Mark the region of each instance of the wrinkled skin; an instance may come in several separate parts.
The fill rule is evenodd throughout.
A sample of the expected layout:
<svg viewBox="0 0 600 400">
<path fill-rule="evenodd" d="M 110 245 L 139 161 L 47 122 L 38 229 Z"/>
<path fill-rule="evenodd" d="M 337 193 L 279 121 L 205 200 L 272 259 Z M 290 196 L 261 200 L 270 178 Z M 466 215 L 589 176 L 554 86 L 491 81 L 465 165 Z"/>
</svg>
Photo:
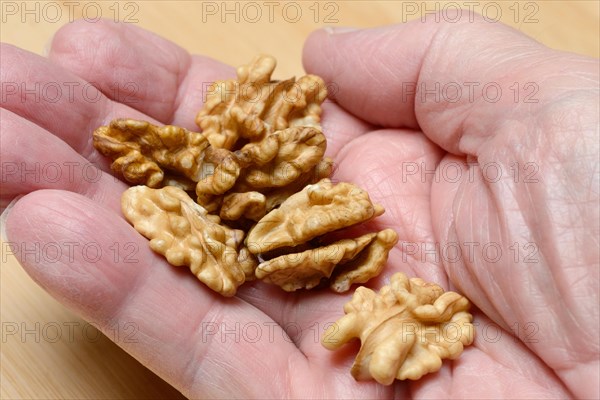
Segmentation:
<svg viewBox="0 0 600 400">
<path fill-rule="evenodd" d="M 85 318 L 104 327 L 133 321 L 138 327 L 137 343 L 118 343 L 133 356 L 190 397 L 404 398 L 501 397 L 538 398 L 599 397 L 598 104 L 598 61 L 548 49 L 508 27 L 475 19 L 471 24 L 465 14 L 460 23 L 415 23 L 351 32 L 318 31 L 308 38 L 304 52 L 304 67 L 340 88 L 324 107 L 323 126 L 329 140 L 328 154 L 336 158 L 336 179 L 357 183 L 388 210 L 372 225 L 394 228 L 401 236 L 383 275 L 369 285 L 378 288 L 397 270 L 463 293 L 475 304 L 476 340 L 456 362 L 445 362 L 440 371 L 417 382 L 397 382 L 387 388 L 371 382 L 355 382 L 348 371 L 358 348 L 350 344 L 334 354 L 324 349 L 314 335 L 339 317 L 351 294 L 337 295 L 326 290 L 305 294 L 288 294 L 258 281 L 243 287 L 235 298 L 223 299 L 206 288 L 188 271 L 169 266 L 122 217 L 118 199 L 127 186 L 104 172 L 98 179 L 80 179 L 85 161 L 93 162 L 106 172 L 110 163 L 92 148 L 92 130 L 120 116 L 194 128 L 194 116 L 202 104 L 202 83 L 235 76 L 233 69 L 205 57 L 191 56 L 173 44 L 133 26 L 77 22 L 62 28 L 54 38 L 48 59 L 3 44 L 1 72 L 3 82 L 94 82 L 104 92 L 97 102 L 86 101 L 78 90 L 71 104 L 66 95 L 55 103 L 9 96 L 2 105 L 2 162 L 32 163 L 75 162 L 71 180 L 66 166 L 58 182 L 10 177 L 2 187 L 3 206 L 19 194 L 24 195 L 10 211 L 6 225 L 8 240 L 21 243 L 97 242 L 108 256 L 91 264 L 78 251 L 70 261 L 67 253 L 57 262 L 22 260 L 23 267 L 46 290 Z M 429 88 L 451 82 L 497 83 L 504 90 L 498 102 L 483 100 L 479 89 L 471 100 L 465 87 L 457 103 L 411 95 L 405 84 L 417 81 Z M 116 241 L 136 244 L 135 263 L 115 262 L 109 248 Z M 460 259 L 446 251 L 449 243 L 460 243 L 465 251 Z M 223 335 L 210 333 L 221 327 L 235 331 L 236 323 L 253 328 Z M 536 84 L 535 103 L 525 103 L 529 82 Z M 502 179 L 495 181 L 496 168 L 482 169 L 487 162 L 503 171 Z M 517 81 L 521 89 L 517 103 L 510 87 Z M 132 95 L 127 82 L 135 82 L 137 89 Z M 520 163 L 517 179 L 510 166 Z"/>
</svg>

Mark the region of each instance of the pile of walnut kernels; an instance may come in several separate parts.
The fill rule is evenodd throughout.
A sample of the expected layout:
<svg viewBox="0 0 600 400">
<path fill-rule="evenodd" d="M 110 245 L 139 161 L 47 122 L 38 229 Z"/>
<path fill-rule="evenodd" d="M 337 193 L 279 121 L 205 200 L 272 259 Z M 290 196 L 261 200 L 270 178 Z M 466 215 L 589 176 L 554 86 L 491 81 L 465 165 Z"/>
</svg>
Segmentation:
<svg viewBox="0 0 600 400">
<path fill-rule="evenodd" d="M 122 210 L 128 221 L 150 241 L 150 247 L 176 266 L 186 265 L 208 287 L 225 296 L 233 296 L 243 282 L 258 279 L 280 286 L 286 292 L 327 284 L 335 292 L 347 292 L 353 284 L 366 282 L 381 273 L 390 251 L 399 239 L 391 228 L 350 239 L 329 239 L 328 234 L 368 221 L 384 213 L 383 207 L 373 203 L 365 191 L 350 183 L 333 183 L 329 178 L 334 163 L 324 155 L 327 143 L 320 127 L 321 104 L 327 96 L 325 83 L 314 74 L 282 81 L 270 80 L 276 63 L 271 56 L 258 56 L 250 64 L 237 68 L 237 79 L 214 82 L 208 92 L 204 106 L 195 119 L 201 133 L 174 126 L 156 126 L 144 121 L 119 119 L 97 129 L 93 135 L 95 148 L 113 160 L 112 169 L 130 183 L 137 185 L 125 191 L 122 197 Z M 374 379 L 388 385 L 395 379 L 417 379 L 424 374 L 439 369 L 442 358 L 456 358 L 473 339 L 468 300 L 454 292 L 443 293 L 441 287 L 396 274 L 379 295 L 360 287 L 345 308 L 347 315 L 338 322 L 341 328 L 327 331 L 322 343 L 330 349 L 356 337 L 360 337 L 362 346 L 351 373 L 358 379 Z M 397 333 L 416 329 L 419 333 L 411 343 L 397 343 Z M 461 340 L 452 341 L 442 335 L 449 325 L 456 324 Z M 423 334 L 425 326 L 443 339 L 431 341 Z M 418 321 L 426 305 L 427 324 Z M 379 362 L 378 355 L 388 361 Z M 416 326 L 405 325 L 412 320 Z"/>
</svg>

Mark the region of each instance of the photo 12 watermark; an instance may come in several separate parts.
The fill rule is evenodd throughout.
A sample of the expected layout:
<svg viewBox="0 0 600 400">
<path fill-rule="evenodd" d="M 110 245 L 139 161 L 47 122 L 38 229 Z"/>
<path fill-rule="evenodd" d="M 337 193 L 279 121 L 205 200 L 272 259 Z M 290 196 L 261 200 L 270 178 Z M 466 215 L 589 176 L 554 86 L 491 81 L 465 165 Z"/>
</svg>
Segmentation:
<svg viewBox="0 0 600 400">
<path fill-rule="evenodd" d="M 527 242 L 521 243 L 516 241 L 508 244 L 503 244 L 492 241 L 487 242 L 471 241 L 453 241 L 445 243 L 433 242 L 420 242 L 402 241 L 398 243 L 402 256 L 402 262 L 408 262 L 412 260 L 424 263 L 428 262 L 437 263 L 441 262 L 450 263 L 457 263 L 464 262 L 473 263 L 481 261 L 494 264 L 499 263 L 503 265 L 511 263 L 517 264 L 520 263 L 535 264 L 540 262 L 539 255 L 539 246 L 534 242 Z"/>
<path fill-rule="evenodd" d="M 501 182 L 510 182 L 516 184 L 536 184 L 540 182 L 538 176 L 540 168 L 538 163 L 532 161 L 524 162 L 512 161 L 507 164 L 492 161 L 483 163 L 468 161 L 464 163 L 453 161 L 445 162 L 438 165 L 429 166 L 424 162 L 407 161 L 399 163 L 401 182 L 405 183 L 417 181 L 423 183 L 431 182 L 438 183 L 442 182 L 449 183 L 469 183 L 482 182 L 488 184 L 493 184 Z"/>
<path fill-rule="evenodd" d="M 59 182 L 68 183 L 82 182 L 91 183 L 97 183 L 103 178 L 103 172 L 98 165 L 90 162 L 65 161 L 61 162 L 56 162 L 52 161 L 43 163 L 39 162 L 12 161 L 0 162 L 0 183 L 5 184 L 9 183 L 13 184 L 30 185 L 51 185 Z M 117 176 L 112 179 L 118 180 Z"/>
<path fill-rule="evenodd" d="M 125 2 L 110 1 L 3 1 L 0 4 L 0 20 L 4 23 L 17 21 L 23 23 L 71 23 L 78 19 L 82 19 L 87 22 L 94 23 L 99 21 L 104 18 L 115 22 L 130 23 L 139 23 L 138 14 L 140 10 L 140 2 L 129 1 Z"/>
<path fill-rule="evenodd" d="M 139 326 L 133 322 L 122 322 L 116 323 L 105 328 L 101 331 L 98 325 L 93 323 L 78 321 L 44 322 L 26 322 L 2 321 L 1 325 L 2 335 L 2 344 L 9 343 L 12 339 L 24 343 L 55 343 L 60 341 L 68 343 L 73 343 L 78 341 L 82 341 L 94 343 L 101 339 L 103 334 L 115 343 L 138 343 L 137 335 L 139 331 Z"/>
<path fill-rule="evenodd" d="M 201 23 L 214 22 L 226 23 L 230 22 L 241 23 L 275 23 L 282 22 L 289 23 L 308 22 L 328 24 L 335 24 L 339 23 L 340 6 L 338 2 L 329 1 L 210 1 L 201 1 Z"/>
<path fill-rule="evenodd" d="M 469 103 L 471 104 L 476 102 L 497 103 L 504 99 L 514 103 L 539 103 L 539 99 L 536 97 L 539 90 L 539 85 L 535 82 L 512 82 L 508 85 L 493 81 L 484 82 L 470 81 L 449 81 L 445 82 L 429 81 L 422 81 L 420 82 L 402 82 L 402 102 L 414 101 L 418 103 Z"/>
<path fill-rule="evenodd" d="M 453 1 L 449 2 L 433 1 L 403 1 L 398 3 L 401 10 L 401 22 L 405 23 L 414 19 L 420 19 L 421 22 L 432 22 L 439 23 L 443 22 L 453 24 L 461 22 L 466 22 L 473 23 L 477 20 L 476 15 L 481 15 L 484 21 L 490 23 L 496 23 L 504 19 L 508 22 L 512 21 L 516 24 L 528 24 L 539 23 L 539 15 L 540 7 L 538 3 L 533 1 L 521 2 L 523 1 Z"/>
<path fill-rule="evenodd" d="M 105 82 L 101 84 L 97 82 L 58 81 L 34 82 L 17 82 L 5 81 L 1 83 L 1 99 L 2 103 L 10 102 L 31 103 L 76 103 L 80 102 L 89 103 L 97 103 L 109 96 L 112 101 L 128 104 L 137 103 L 140 90 L 138 83 L 132 81 L 126 82 Z"/>
<path fill-rule="evenodd" d="M 96 263 L 103 261 L 118 264 L 122 263 L 127 264 L 137 264 L 139 261 L 137 257 L 139 252 L 139 247 L 137 243 L 129 241 L 120 242 L 118 241 L 102 245 L 94 241 L 59 241 L 37 242 L 25 242 L 3 241 L 1 244 L 1 258 L 3 263 L 8 262 L 9 257 L 15 257 L 22 262 L 33 262 L 37 264 L 44 263 L 44 264 L 63 263 L 67 264 L 75 262 Z"/>
</svg>

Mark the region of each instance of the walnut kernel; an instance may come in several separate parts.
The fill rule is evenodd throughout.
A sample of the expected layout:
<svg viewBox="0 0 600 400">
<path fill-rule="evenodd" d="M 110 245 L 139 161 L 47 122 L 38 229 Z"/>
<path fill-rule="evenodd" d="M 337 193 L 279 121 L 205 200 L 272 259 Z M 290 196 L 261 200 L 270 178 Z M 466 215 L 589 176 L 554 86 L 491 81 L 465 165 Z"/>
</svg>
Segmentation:
<svg viewBox="0 0 600 400">
<path fill-rule="evenodd" d="M 155 251 L 165 256 L 170 264 L 177 266 L 188 265 L 197 278 L 215 291 L 225 296 L 233 296 L 238 288 L 246 279 L 253 279 L 256 260 L 242 245 L 244 231 L 231 229 L 221 225 L 218 217 L 210 215 L 190 198 L 186 192 L 176 187 L 165 187 L 161 189 L 153 189 L 143 186 L 135 186 L 125 191 L 121 200 L 123 214 L 135 229 L 150 240 L 150 247 Z"/>
<path fill-rule="evenodd" d="M 228 80 L 215 82 L 208 93 L 204 107 L 197 115 L 196 122 L 213 146 L 221 148 L 232 149 L 240 138 L 256 141 L 262 140 L 267 134 L 295 126 L 319 126 L 321 110 L 320 106 L 327 94 L 325 85 L 321 78 L 313 75 L 303 76 L 297 82 L 294 78 L 283 81 L 273 81 L 271 77 L 276 65 L 275 58 L 261 54 L 250 63 L 237 69 L 237 80 Z"/>
<path fill-rule="evenodd" d="M 378 294 L 368 288 L 360 287 L 355 291 L 351 301 L 344 306 L 345 315 L 327 330 L 322 340 L 322 345 L 331 350 L 336 349 L 354 338 L 360 338 L 361 346 L 351 370 L 353 377 L 358 380 L 374 379 L 381 384 L 390 385 L 396 379 L 402 380 L 407 379 L 416 380 L 428 373 L 435 372 L 441 368 L 443 358 L 454 359 L 460 356 L 464 347 L 472 343 L 474 332 L 472 323 L 472 316 L 468 311 L 470 304 L 466 298 L 454 292 L 446 292 L 438 285 L 426 282 L 419 278 L 408 279 L 404 273 L 396 273 L 391 278 L 390 284 L 383 287 Z"/>
<path fill-rule="evenodd" d="M 272 211 L 260 220 L 248 233 L 246 241 L 250 250 L 255 254 L 268 252 L 281 247 L 296 246 L 323 234 L 363 222 L 382 214 L 384 210 L 380 205 L 373 205 L 367 193 L 363 190 L 349 183 L 343 183 L 334 184 L 328 179 L 324 179 L 315 184 L 308 185 L 301 191 L 291 196 L 282 203 L 280 207 Z"/>
<path fill-rule="evenodd" d="M 310 289 L 318 285 L 323 278 L 330 278 L 333 272 L 336 276 L 329 285 L 335 292 L 346 292 L 353 283 L 363 283 L 380 273 L 382 267 L 387 259 L 387 254 L 397 241 L 397 235 L 391 228 L 377 233 L 371 233 L 363 235 L 355 239 L 344 239 L 333 243 L 329 245 L 306 250 L 300 253 L 282 255 L 259 264 L 255 272 L 256 277 L 266 282 L 276 284 L 286 291 L 294 291 L 302 288 Z M 333 271 L 338 266 L 342 266 L 344 272 L 338 273 Z"/>
</svg>

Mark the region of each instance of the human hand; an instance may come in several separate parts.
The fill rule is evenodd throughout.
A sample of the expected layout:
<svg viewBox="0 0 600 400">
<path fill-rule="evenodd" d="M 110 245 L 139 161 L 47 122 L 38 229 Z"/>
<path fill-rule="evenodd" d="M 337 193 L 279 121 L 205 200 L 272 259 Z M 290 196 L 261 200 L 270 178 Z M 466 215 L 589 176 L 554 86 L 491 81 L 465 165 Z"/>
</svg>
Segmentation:
<svg viewBox="0 0 600 400">
<path fill-rule="evenodd" d="M 317 74 L 340 88 L 334 98 L 342 108 L 373 126 L 349 135 L 337 157 L 340 180 L 353 179 L 387 207 L 383 218 L 399 232 L 401 260 L 392 259 L 389 270 L 399 269 L 458 289 L 477 306 L 475 323 L 479 323 L 473 348 L 468 348 L 461 359 L 435 377 L 408 386 L 416 397 L 563 397 L 569 394 L 585 398 L 599 398 L 599 247 L 598 61 L 548 49 L 512 29 L 463 13 L 460 23 L 412 23 L 361 31 L 333 33 L 317 32 L 310 37 L 303 52 L 306 71 Z M 502 328 L 500 339 L 489 329 L 491 321 Z M 336 132 L 325 118 L 324 132 Z M 489 376 L 480 386 L 472 384 Z"/>
<path fill-rule="evenodd" d="M 597 240 L 597 231 L 584 234 L 583 226 L 573 226 L 570 250 L 545 238 L 517 237 L 521 244 L 530 240 L 540 245 L 540 262 L 535 264 L 498 262 L 486 265 L 480 259 L 466 265 L 422 261 L 400 245 L 392 252 L 385 274 L 373 284 L 381 285 L 392 273 L 401 270 L 464 292 L 483 312 L 475 311 L 476 341 L 457 362 L 446 362 L 440 371 L 417 382 L 400 382 L 386 388 L 371 382 L 355 383 L 348 371 L 357 347 L 350 346 L 333 354 L 323 349 L 316 338 L 325 324 L 337 320 L 348 297 L 325 292 L 287 294 L 259 282 L 241 288 L 236 298 L 224 299 L 204 287 L 186 270 L 169 266 L 120 216 L 119 197 L 127 186 L 103 172 L 97 179 L 68 179 L 82 175 L 91 162 L 109 172 L 108 163 L 91 145 L 92 129 L 120 116 L 180 125 L 194 130 L 193 119 L 202 102 L 202 83 L 233 76 L 233 69 L 202 57 L 189 57 L 184 51 L 151 34 L 129 26 L 75 23 L 62 29 L 54 39 L 49 61 L 3 44 L 2 82 L 94 82 L 106 93 L 96 102 L 92 87 L 85 96 L 77 91 L 73 102 L 22 102 L 20 97 L 8 97 L 2 105 L 2 159 L 7 162 L 47 165 L 53 162 L 74 166 L 73 174 L 63 173 L 57 182 L 20 181 L 20 175 L 3 185 L 3 205 L 16 195 L 29 193 L 10 210 L 6 225 L 8 240 L 19 243 L 95 243 L 105 255 L 95 262 L 78 250 L 55 261 L 20 258 L 29 274 L 58 299 L 103 329 L 132 322 L 139 328 L 135 342 L 118 344 L 189 397 L 440 397 L 461 396 L 564 397 L 571 393 L 594 396 L 594 378 L 585 378 L 583 359 L 567 360 L 568 356 L 589 357 L 588 369 L 593 372 L 598 360 L 597 322 L 597 249 L 592 246 L 585 267 L 589 280 L 575 278 L 571 286 L 560 286 L 562 299 L 551 292 L 550 279 L 564 269 L 577 270 L 558 256 L 547 262 L 543 250 L 566 254 L 583 248 L 577 239 Z M 449 162 L 464 163 L 465 153 L 480 157 L 478 146 L 466 132 L 480 132 L 515 110 L 515 104 L 508 101 L 489 105 L 489 110 L 473 110 L 471 125 L 466 125 L 448 109 L 441 114 L 423 107 L 450 107 L 442 102 L 417 104 L 398 95 L 402 89 L 388 82 L 415 82 L 422 64 L 421 76 L 442 82 L 461 79 L 459 72 L 437 65 L 458 53 L 456 44 L 436 53 L 427 41 L 443 26 L 414 24 L 331 36 L 319 31 L 307 41 L 305 66 L 337 84 L 336 103 L 324 105 L 323 127 L 329 139 L 329 154 L 337 158 L 336 179 L 354 182 L 368 190 L 387 210 L 377 224 L 396 229 L 405 245 L 468 240 L 499 243 L 504 251 L 513 230 L 507 216 L 500 225 L 492 225 L 492 216 L 506 214 L 505 198 L 502 182 L 486 185 L 491 193 L 481 191 L 481 180 L 459 186 L 443 180 L 433 185 L 433 176 L 410 175 L 401 167 L 423 163 L 430 170 Z M 466 24 L 455 27 L 449 41 L 458 43 L 485 29 L 519 41 L 501 41 L 508 60 L 520 65 L 513 48 L 539 52 L 539 57 L 566 57 L 541 48 L 506 28 Z M 571 199 L 558 217 L 569 218 L 568 207 L 583 207 L 592 230 L 597 219 L 593 211 L 598 182 L 589 180 L 597 165 L 590 155 L 590 172 L 570 170 L 585 191 L 570 194 L 584 196 L 587 202 L 578 205 Z M 538 323 L 537 343 L 524 345 L 504 331 L 499 341 L 487 340 L 482 330 L 493 322 L 507 329 L 515 322 Z M 578 80 L 584 89 L 596 75 L 590 62 L 570 55 L 571 71 L 587 69 L 589 75 L 571 76 L 565 85 L 572 90 Z M 537 74 L 528 80 L 540 83 L 539 107 L 560 106 Z M 473 61 L 469 81 L 488 79 L 489 64 Z M 545 293 L 537 294 L 535 305 L 526 297 L 536 278 L 544 280 Z M 509 142 L 494 147 L 493 161 L 507 163 Z M 548 195 L 523 198 L 549 210 Z M 539 176 L 555 176 L 556 170 L 540 163 Z M 485 208 L 492 194 L 503 195 L 495 199 L 497 215 Z M 578 285 L 588 289 L 588 303 L 577 299 Z M 134 245 L 133 263 L 127 263 L 125 244 Z M 559 221 L 548 220 L 541 234 L 548 235 Z M 542 162 L 525 151 L 519 160 Z M 476 208 L 486 211 L 485 217 L 468 217 Z M 576 101 L 572 106 L 583 119 L 585 109 Z M 547 184 L 539 183 L 530 190 L 549 191 Z M 530 120 L 515 114 L 513 124 Z M 592 92 L 588 114 L 594 120 Z M 260 339 L 247 340 L 258 328 Z M 487 376 L 492 376 L 485 384 L 472 385 Z M 120 256 L 115 259 L 115 243 L 121 248 Z M 479 54 L 474 47 L 459 50 Z M 287 327 L 291 337 L 284 336 L 282 327 Z M 479 286 L 480 278 L 493 284 Z M 139 88 L 132 94 L 128 82 Z M 519 181 L 520 192 L 529 185 Z M 464 227 L 451 225 L 465 219 Z M 580 327 L 578 337 L 570 324 Z M 361 59 L 368 50 L 376 53 Z M 293 335 L 299 326 L 303 335 Z"/>
</svg>

